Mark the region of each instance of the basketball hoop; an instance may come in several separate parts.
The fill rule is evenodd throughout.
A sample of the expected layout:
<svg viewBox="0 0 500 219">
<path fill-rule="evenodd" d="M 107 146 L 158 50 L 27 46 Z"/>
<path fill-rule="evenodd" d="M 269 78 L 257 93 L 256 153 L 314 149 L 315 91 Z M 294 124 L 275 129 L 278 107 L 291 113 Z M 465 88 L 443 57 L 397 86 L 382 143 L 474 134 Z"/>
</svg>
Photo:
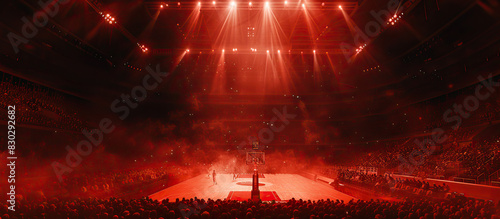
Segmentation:
<svg viewBox="0 0 500 219">
<path fill-rule="evenodd" d="M 259 180 L 258 169 L 257 165 L 264 165 L 265 163 L 265 154 L 263 151 L 259 151 L 259 146 L 258 142 L 253 142 L 252 149 L 254 150 L 250 151 L 246 151 L 246 161 L 247 165 L 253 165 L 254 167 L 254 172 L 252 178 L 252 182 L 251 199 L 254 201 L 259 201 L 260 199 Z"/>
<path fill-rule="evenodd" d="M 253 164 L 258 165 L 265 165 L 265 152 L 257 151 L 248 151 L 246 154 L 246 164 L 249 165 Z"/>
</svg>

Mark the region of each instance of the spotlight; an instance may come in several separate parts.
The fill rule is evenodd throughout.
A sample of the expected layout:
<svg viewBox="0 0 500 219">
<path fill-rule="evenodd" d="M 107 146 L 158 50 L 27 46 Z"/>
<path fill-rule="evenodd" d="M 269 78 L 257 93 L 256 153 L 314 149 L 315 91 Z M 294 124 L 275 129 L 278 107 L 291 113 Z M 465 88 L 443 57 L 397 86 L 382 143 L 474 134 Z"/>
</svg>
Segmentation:
<svg viewBox="0 0 500 219">
<path fill-rule="evenodd" d="M 343 6 L 339 5 L 339 9 L 342 9 L 342 7 Z"/>
<path fill-rule="evenodd" d="M 222 50 L 223 54 L 225 51 L 223 48 Z"/>
<path fill-rule="evenodd" d="M 313 50 L 313 53 L 316 53 L 316 50 Z"/>
<path fill-rule="evenodd" d="M 201 2 L 198 2 L 198 6 L 201 6 Z"/>
<path fill-rule="evenodd" d="M 236 4 L 233 0 L 230 4 L 231 6 L 235 6 Z"/>
<path fill-rule="evenodd" d="M 115 18 L 109 14 L 106 14 L 105 18 L 104 18 L 106 22 L 108 22 L 110 24 L 116 23 Z"/>
<path fill-rule="evenodd" d="M 269 2 L 265 2 L 265 6 L 268 7 L 269 7 Z"/>
<path fill-rule="evenodd" d="M 286 1 L 284 1 L 284 4 L 287 5 L 289 3 Z"/>
<path fill-rule="evenodd" d="M 303 2 L 302 7 L 305 8 L 305 4 Z"/>
<path fill-rule="evenodd" d="M 252 2 L 249 2 L 249 6 L 252 6 Z"/>
<path fill-rule="evenodd" d="M 163 8 L 165 6 L 161 5 L 160 8 Z"/>
<path fill-rule="evenodd" d="M 187 49 L 186 48 L 186 52 L 189 52 L 191 50 Z"/>
<path fill-rule="evenodd" d="M 269 50 L 268 50 L 265 52 L 269 53 Z"/>
<path fill-rule="evenodd" d="M 147 47 L 144 46 L 146 45 L 142 45 L 138 43 L 139 44 L 137 44 L 144 54 L 145 53 L 149 50 L 148 49 Z"/>
<path fill-rule="evenodd" d="M 278 53 L 280 53 L 280 50 L 278 50 Z"/>
<path fill-rule="evenodd" d="M 212 2 L 214 6 L 216 3 L 215 1 Z"/>
</svg>

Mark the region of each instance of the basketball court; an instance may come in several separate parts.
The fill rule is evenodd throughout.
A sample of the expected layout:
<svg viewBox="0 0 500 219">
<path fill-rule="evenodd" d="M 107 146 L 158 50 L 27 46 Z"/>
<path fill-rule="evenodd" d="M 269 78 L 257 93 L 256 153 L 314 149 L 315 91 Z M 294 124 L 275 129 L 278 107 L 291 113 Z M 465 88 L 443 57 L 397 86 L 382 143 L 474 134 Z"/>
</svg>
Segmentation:
<svg viewBox="0 0 500 219">
<path fill-rule="evenodd" d="M 247 200 L 250 196 L 250 192 L 252 188 L 252 179 L 242 174 L 235 181 L 232 174 L 217 174 L 217 185 L 214 185 L 212 179 L 205 175 L 201 175 L 185 181 L 148 196 L 154 200 L 163 200 L 168 198 L 171 201 L 176 199 L 189 198 L 218 199 Z M 336 190 L 331 186 L 322 182 L 317 182 L 296 174 L 258 174 L 264 177 L 259 177 L 259 187 L 262 201 L 285 201 L 293 198 L 298 199 L 312 200 L 327 199 L 337 199 L 347 201 L 355 198 Z"/>
</svg>

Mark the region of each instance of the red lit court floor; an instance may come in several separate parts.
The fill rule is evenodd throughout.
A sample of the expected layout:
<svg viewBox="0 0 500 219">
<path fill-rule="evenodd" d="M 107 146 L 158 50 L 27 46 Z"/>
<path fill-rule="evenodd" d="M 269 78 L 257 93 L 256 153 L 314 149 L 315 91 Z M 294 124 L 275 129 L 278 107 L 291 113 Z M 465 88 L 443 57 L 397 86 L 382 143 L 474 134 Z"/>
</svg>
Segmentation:
<svg viewBox="0 0 500 219">
<path fill-rule="evenodd" d="M 247 200 L 251 198 L 251 191 L 231 191 L 228 196 L 227 199 L 230 200 L 234 200 L 243 201 Z M 281 201 L 281 200 L 275 191 L 261 191 L 260 194 L 260 199 L 263 201 Z"/>
<path fill-rule="evenodd" d="M 208 178 L 207 175 L 201 175 L 185 181 L 148 196 L 154 200 L 163 200 L 168 198 L 171 202 L 177 198 L 192 198 L 196 197 L 206 199 L 225 199 L 229 197 L 231 192 L 239 197 L 247 197 L 243 195 L 250 193 L 237 193 L 238 192 L 251 192 L 251 178 L 239 178 L 233 181 L 233 174 L 217 174 L 217 185 L 213 185 L 212 178 Z M 259 183 L 262 184 L 259 188 L 261 192 L 269 192 L 276 195 L 276 200 L 288 200 L 292 198 L 299 199 L 314 200 L 325 199 L 329 198 L 334 200 L 337 199 L 347 201 L 355 198 L 340 192 L 325 183 L 320 182 L 316 182 L 296 174 L 264 174 L 265 178 L 259 178 Z"/>
<path fill-rule="evenodd" d="M 253 174 L 238 174 L 237 177 L 240 178 L 253 178 Z M 265 178 L 265 175 L 261 173 L 259 173 L 259 179 Z"/>
</svg>

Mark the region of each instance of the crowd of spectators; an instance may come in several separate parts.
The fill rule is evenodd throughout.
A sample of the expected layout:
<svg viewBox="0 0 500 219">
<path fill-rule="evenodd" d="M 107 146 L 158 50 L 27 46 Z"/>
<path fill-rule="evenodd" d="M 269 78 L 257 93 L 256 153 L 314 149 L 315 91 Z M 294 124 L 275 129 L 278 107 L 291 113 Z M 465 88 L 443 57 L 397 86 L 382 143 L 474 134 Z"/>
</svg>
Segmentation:
<svg viewBox="0 0 500 219">
<path fill-rule="evenodd" d="M 113 171 L 80 172 L 68 175 L 63 181 L 62 188 L 65 189 L 74 196 L 78 195 L 82 197 L 96 196 L 101 197 L 108 197 L 114 194 L 118 194 L 132 187 L 143 187 L 151 183 L 173 181 L 173 178 L 179 178 L 179 175 L 190 175 L 185 173 L 178 173 L 175 171 L 182 171 L 179 169 L 164 167 L 152 167 L 150 168 L 140 168 L 131 170 Z"/>
<path fill-rule="evenodd" d="M 2 81 L 0 81 L 0 109 L 7 109 L 7 106 L 12 105 L 16 105 L 16 121 L 21 124 L 33 125 L 64 130 L 71 130 L 79 132 L 88 125 L 81 119 L 79 117 L 75 111 L 68 109 L 68 100 L 66 95 L 49 88 L 0 72 L 2 76 Z"/>
<path fill-rule="evenodd" d="M 460 153 L 456 153 L 455 160 L 460 161 L 465 170 L 460 176 L 466 177 L 470 177 L 475 178 L 482 174 L 488 175 L 500 168 L 500 143 L 483 142 L 479 142 L 473 145 L 470 145 L 465 149 L 460 150 Z"/>
<path fill-rule="evenodd" d="M 415 219 L 466 218 L 491 218 L 498 210 L 498 204 L 488 201 L 469 199 L 462 196 L 454 195 L 438 201 L 422 199 L 407 199 L 403 201 L 394 202 L 375 200 L 352 200 L 348 202 L 327 199 L 314 201 L 308 200 L 298 200 L 292 199 L 285 202 L 257 202 L 243 201 L 200 199 L 194 198 L 171 201 L 167 200 L 158 201 L 147 198 L 126 200 L 117 198 L 101 199 L 84 199 L 62 200 L 54 198 L 49 200 L 37 201 L 20 201 L 17 212 L 8 212 L 5 205 L 0 210 L 3 219 L 14 219 L 24 218 L 37 219 L 46 218 L 57 219 L 61 218 L 118 219 L 156 219 L 201 218 L 205 219 L 214 218 L 302 218 L 306 219 L 313 218 L 399 218 Z"/>
<path fill-rule="evenodd" d="M 338 182 L 361 186 L 371 190 L 400 198 L 409 197 L 430 197 L 443 198 L 450 190 L 448 186 L 443 183 L 442 185 L 430 184 L 429 182 L 410 178 L 395 178 L 388 174 L 380 175 L 382 174 L 370 173 L 356 170 L 338 169 Z"/>
<path fill-rule="evenodd" d="M 473 133 L 477 133 L 477 129 L 464 127 L 456 130 L 451 130 L 446 133 L 448 137 L 446 142 L 437 146 L 432 149 L 427 146 L 427 150 L 433 152 L 427 155 L 414 141 L 418 138 L 421 142 L 424 137 L 413 137 L 403 138 L 399 140 L 385 142 L 375 146 L 377 150 L 366 153 L 362 153 L 347 166 L 370 167 L 379 168 L 391 172 L 396 172 L 400 171 L 399 167 L 402 162 L 399 158 L 408 159 L 411 155 L 415 161 L 419 161 L 419 165 L 414 165 L 411 172 L 399 173 L 434 178 L 450 179 L 457 177 L 469 178 L 473 181 L 480 176 L 486 176 L 485 179 L 492 173 L 500 169 L 500 139 L 496 139 L 485 141 L 477 140 L 473 141 L 472 138 Z"/>
</svg>

